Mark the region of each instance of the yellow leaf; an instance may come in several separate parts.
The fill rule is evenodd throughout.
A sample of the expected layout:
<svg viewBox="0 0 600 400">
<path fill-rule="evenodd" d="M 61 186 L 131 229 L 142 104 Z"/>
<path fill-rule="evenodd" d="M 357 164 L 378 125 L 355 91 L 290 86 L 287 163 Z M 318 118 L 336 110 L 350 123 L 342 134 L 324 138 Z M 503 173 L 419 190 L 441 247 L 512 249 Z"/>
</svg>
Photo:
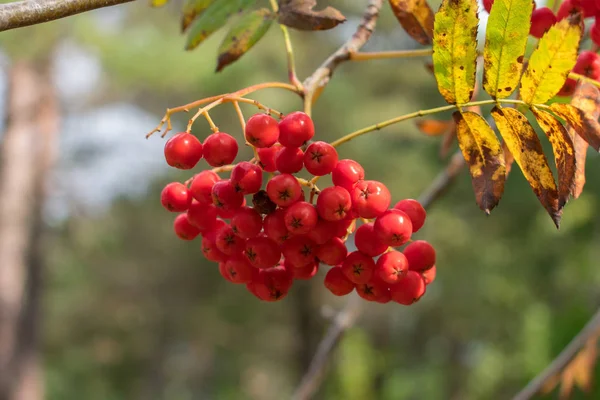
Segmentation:
<svg viewBox="0 0 600 400">
<path fill-rule="evenodd" d="M 150 5 L 153 7 L 161 7 L 168 3 L 171 0 L 150 0 Z"/>
<path fill-rule="evenodd" d="M 505 164 L 500 142 L 486 120 L 478 114 L 470 111 L 462 112 L 456 111 L 453 115 L 457 127 L 456 132 L 460 149 L 469 167 L 477 203 L 481 209 L 488 213 L 497 205 L 504 191 L 505 177 Z"/>
<path fill-rule="evenodd" d="M 541 104 L 545 103 L 557 94 L 565 82 L 568 74 L 575 65 L 582 32 L 582 20 L 580 14 L 575 14 L 552 26 L 549 30 L 540 40 L 537 47 L 529 60 L 527 68 L 522 78 L 520 93 L 523 100 L 529 104 Z"/>
<path fill-rule="evenodd" d="M 566 120 L 585 141 L 597 151 L 600 151 L 600 125 L 597 119 L 578 108 L 570 104 L 553 103 L 550 110 L 560 117 Z"/>
<path fill-rule="evenodd" d="M 426 0 L 389 0 L 390 5 L 396 17 L 406 32 L 414 39 L 421 44 L 426 45 L 431 44 L 431 40 L 433 36 L 434 14 Z"/>
<path fill-rule="evenodd" d="M 449 104 L 463 104 L 469 102 L 472 96 L 475 84 L 477 49 L 477 29 L 479 20 L 477 14 L 477 0 L 443 0 L 440 8 L 435 17 L 433 47 L 433 56 L 434 73 L 440 93 Z"/>
<path fill-rule="evenodd" d="M 502 144 L 502 148 L 505 160 L 506 170 L 506 176 L 507 178 L 512 168 L 512 166 L 514 162 L 514 157 L 508 148 L 505 141 L 503 139 Z"/>
<path fill-rule="evenodd" d="M 515 109 L 494 107 L 492 111 L 492 116 L 495 121 L 496 125 L 506 144 L 533 190 L 542 204 L 549 214 L 557 227 L 560 223 L 561 212 L 558 206 L 558 194 L 553 175 L 537 135 L 533 128 L 529 123 L 524 115 Z"/>
<path fill-rule="evenodd" d="M 523 67 L 523 59 L 528 37 L 533 4 L 531 0 L 494 0 L 488 20 L 486 31 L 486 38 L 484 50 L 484 67 L 483 86 L 487 93 L 493 97 L 499 99 L 508 97 L 517 88 Z"/>
<path fill-rule="evenodd" d="M 561 122 L 556 119 L 553 115 L 545 111 L 534 108 L 532 109 L 537 121 L 549 140 L 552 146 L 558 175 L 558 184 L 559 210 L 563 208 L 573 190 L 575 183 L 576 163 L 574 145 L 571 137 Z"/>
</svg>

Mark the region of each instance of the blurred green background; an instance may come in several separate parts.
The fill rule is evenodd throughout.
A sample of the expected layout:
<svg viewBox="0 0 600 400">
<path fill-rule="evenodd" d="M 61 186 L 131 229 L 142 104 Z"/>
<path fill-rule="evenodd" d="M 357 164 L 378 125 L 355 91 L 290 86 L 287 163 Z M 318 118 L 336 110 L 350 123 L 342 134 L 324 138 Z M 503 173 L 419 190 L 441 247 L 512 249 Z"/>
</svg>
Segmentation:
<svg viewBox="0 0 600 400">
<path fill-rule="evenodd" d="M 272 400 L 288 398 L 304 372 L 329 322 L 328 317 L 346 302 L 329 294 L 322 285 L 323 271 L 311 282 L 297 282 L 284 302 L 262 304 L 242 287 L 223 281 L 216 266 L 202 259 L 198 241 L 182 242 L 172 234 L 172 217 L 159 203 L 162 185 L 191 176 L 169 168 L 163 161 L 161 137 L 144 138 L 168 108 L 265 81 L 286 80 L 285 53 L 279 29 L 273 29 L 249 54 L 217 75 L 214 71 L 222 30 L 194 52 L 183 52 L 185 38 L 179 34 L 178 1 L 162 9 L 150 9 L 144 0 L 43 25 L 0 33 L 3 71 L 18 59 L 51 66 L 61 101 L 62 124 L 58 162 L 50 178 L 51 189 L 44 213 L 48 229 L 43 252 L 46 266 L 42 304 L 42 354 L 45 392 L 47 400 L 194 399 L 243 399 Z M 356 326 L 349 330 L 333 357 L 316 399 L 366 400 L 443 399 L 509 399 L 555 357 L 590 317 L 600 302 L 600 205 L 599 156 L 590 152 L 587 165 L 588 181 L 581 199 L 568 203 L 558 232 L 517 168 L 513 169 L 500 205 L 488 218 L 476 205 L 468 174 L 464 170 L 449 191 L 429 210 L 427 223 L 417 236 L 435 244 L 438 256 L 437 277 L 424 298 L 413 306 L 366 304 Z M 318 139 L 330 141 L 351 131 L 401 114 L 445 104 L 421 58 L 342 64 L 313 110 Z M 354 140 L 340 149 L 340 157 L 357 159 L 366 169 L 369 178 L 386 182 L 396 200 L 418 197 L 448 161 L 439 157 L 440 138 L 423 136 L 411 121 Z M 329 1 L 346 15 L 349 21 L 332 31 L 311 33 L 291 32 L 301 79 L 311 72 L 355 30 L 365 1 Z M 366 51 L 417 48 L 384 4 L 379 26 Z M 282 91 L 268 90 L 253 97 L 282 112 L 300 109 L 300 99 Z M 222 106 L 212 116 L 223 131 L 242 137 L 232 106 Z M 210 132 L 204 120 L 198 120 L 193 132 L 202 138 Z M 187 116 L 174 116 L 175 127 L 182 128 Z M 600 398 L 598 389 L 588 398 Z M 247 117 L 255 110 L 244 108 Z"/>
</svg>

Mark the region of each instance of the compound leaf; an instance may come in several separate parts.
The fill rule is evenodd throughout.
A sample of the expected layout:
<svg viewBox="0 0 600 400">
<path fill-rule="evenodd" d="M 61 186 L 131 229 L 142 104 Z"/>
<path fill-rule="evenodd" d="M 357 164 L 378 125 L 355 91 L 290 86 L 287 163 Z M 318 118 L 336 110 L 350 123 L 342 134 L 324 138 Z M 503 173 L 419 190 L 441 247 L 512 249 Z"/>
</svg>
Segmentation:
<svg viewBox="0 0 600 400">
<path fill-rule="evenodd" d="M 406 32 L 414 39 L 421 44 L 426 45 L 431 44 L 433 36 L 434 18 L 434 13 L 426 0 L 389 0 L 390 5 L 396 17 Z"/>
<path fill-rule="evenodd" d="M 492 97 L 500 99 L 510 96 L 517 87 L 521 75 L 523 64 L 523 59 L 528 37 L 533 4 L 531 0 L 496 0 L 493 4 L 487 23 L 484 53 L 484 64 L 483 87 Z"/>
<path fill-rule="evenodd" d="M 462 112 L 456 111 L 453 115 L 456 125 L 456 133 L 460 149 L 469 167 L 477 203 L 481 209 L 488 213 L 498 204 L 503 193 L 505 181 L 505 163 L 500 143 L 494 132 L 485 119 L 478 114 L 470 111 Z"/>
<path fill-rule="evenodd" d="M 182 11 L 181 27 L 181 31 L 185 32 L 192 22 L 196 18 L 202 14 L 215 0 L 185 0 Z"/>
<path fill-rule="evenodd" d="M 558 193 L 552 172 L 543 151 L 542 146 L 536 133 L 524 115 L 515 109 L 494 107 L 491 113 L 496 125 L 506 144 L 527 180 L 540 201 L 551 217 L 557 227 L 559 227 L 561 215 L 558 205 Z"/>
<path fill-rule="evenodd" d="M 312 31 L 332 29 L 339 24 L 345 22 L 346 18 L 336 9 L 330 6 L 318 11 L 313 10 L 317 3 L 316 0 L 288 0 L 279 2 L 279 17 L 278 22 L 283 25 L 299 30 Z"/>
<path fill-rule="evenodd" d="M 247 14 L 233 26 L 226 36 L 219 49 L 217 72 L 222 70 L 226 66 L 237 60 L 254 46 L 264 35 L 268 30 L 276 15 L 270 9 L 262 8 Z"/>
<path fill-rule="evenodd" d="M 449 104 L 463 104 L 469 102 L 472 96 L 475 84 L 477 49 L 477 30 L 479 21 L 477 13 L 477 0 L 443 0 L 439 10 L 435 16 L 433 46 L 433 56 L 434 73 L 440 93 Z"/>
<path fill-rule="evenodd" d="M 575 65 L 580 41 L 582 34 L 582 17 L 578 14 L 574 14 L 554 25 L 550 29 L 539 41 L 538 46 L 532 54 L 525 72 L 522 78 L 520 93 L 523 100 L 529 104 L 541 104 L 545 103 L 557 94 L 565 82 L 569 73 Z"/>
</svg>

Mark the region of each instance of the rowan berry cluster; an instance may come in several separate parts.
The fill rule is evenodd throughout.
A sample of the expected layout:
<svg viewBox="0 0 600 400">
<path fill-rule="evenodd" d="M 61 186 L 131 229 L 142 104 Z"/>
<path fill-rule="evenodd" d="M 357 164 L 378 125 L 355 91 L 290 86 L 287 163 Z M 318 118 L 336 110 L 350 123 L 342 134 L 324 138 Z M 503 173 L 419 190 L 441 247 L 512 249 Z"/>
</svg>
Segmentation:
<svg viewBox="0 0 600 400">
<path fill-rule="evenodd" d="M 303 112 L 294 112 L 277 121 L 268 114 L 254 114 L 245 125 L 245 142 L 254 149 L 255 157 L 249 161 L 234 162 L 238 153 L 238 143 L 235 138 L 224 132 L 211 133 L 202 143 L 191 133 L 178 133 L 167 141 L 164 150 L 167 164 L 180 169 L 192 169 L 202 158 L 215 170 L 202 170 L 186 184 L 175 182 L 167 184 L 161 194 L 161 202 L 168 211 L 181 213 L 174 219 L 174 231 L 181 239 L 192 240 L 201 235 L 201 250 L 206 259 L 216 262 L 223 277 L 233 283 L 244 284 L 252 294 L 264 301 L 275 301 L 286 297 L 295 279 L 313 279 L 321 265 L 331 266 L 324 278 L 324 285 L 333 295 L 344 296 L 355 290 L 363 299 L 384 303 L 394 301 L 407 306 L 418 300 L 435 277 L 435 249 L 425 240 L 412 241 L 411 236 L 423 226 L 426 216 L 424 208 L 416 200 L 404 199 L 391 208 L 391 194 L 383 183 L 365 179 L 365 172 L 360 164 L 350 159 L 339 160 L 337 150 L 331 145 L 321 141 L 312 141 L 315 131 L 311 118 Z M 315 184 L 316 178 L 330 174 L 333 185 L 320 191 Z M 356 251 L 349 252 L 345 242 L 353 233 Z M 294 175 L 306 170 L 314 179 L 307 180 Z M 229 177 L 223 180 L 216 172 L 230 172 Z M 307 202 L 304 187 L 310 192 Z"/>
</svg>

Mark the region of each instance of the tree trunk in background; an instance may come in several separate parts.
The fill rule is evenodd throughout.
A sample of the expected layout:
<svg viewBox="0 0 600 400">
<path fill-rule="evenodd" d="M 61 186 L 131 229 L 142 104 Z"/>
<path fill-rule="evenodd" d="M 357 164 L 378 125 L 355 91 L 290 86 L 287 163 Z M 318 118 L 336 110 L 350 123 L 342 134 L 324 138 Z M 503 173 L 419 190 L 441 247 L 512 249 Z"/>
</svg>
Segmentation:
<svg viewBox="0 0 600 400">
<path fill-rule="evenodd" d="M 31 65 L 24 63 L 16 63 L 9 74 L 6 129 L 0 148 L 0 400 L 37 400 L 43 398 L 43 379 L 39 362 L 39 341 L 40 301 L 43 265 L 42 238 L 43 229 L 42 212 L 48 176 L 55 159 L 59 118 L 59 110 L 55 93 L 48 71 L 43 74 L 37 73 Z"/>
</svg>

